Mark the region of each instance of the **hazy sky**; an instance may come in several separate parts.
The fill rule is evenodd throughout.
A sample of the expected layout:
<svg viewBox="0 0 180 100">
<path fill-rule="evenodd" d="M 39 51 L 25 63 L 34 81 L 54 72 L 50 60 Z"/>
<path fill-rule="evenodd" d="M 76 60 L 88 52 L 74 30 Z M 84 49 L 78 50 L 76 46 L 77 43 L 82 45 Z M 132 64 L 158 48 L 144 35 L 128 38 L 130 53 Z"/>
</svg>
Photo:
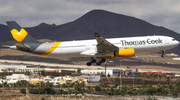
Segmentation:
<svg viewBox="0 0 180 100">
<path fill-rule="evenodd" d="M 180 33 L 180 0 L 0 0 L 0 24 L 5 24 L 5 21 L 9 20 L 13 20 L 18 22 L 21 26 L 26 27 L 30 27 L 35 26 L 43 22 L 50 24 L 56 23 L 54 24 L 58 25 L 63 24 L 77 19 L 86 13 L 94 9 L 100 9 L 105 10 L 116 13 L 135 17 L 141 19 L 158 26 L 162 26 L 174 31 Z"/>
</svg>

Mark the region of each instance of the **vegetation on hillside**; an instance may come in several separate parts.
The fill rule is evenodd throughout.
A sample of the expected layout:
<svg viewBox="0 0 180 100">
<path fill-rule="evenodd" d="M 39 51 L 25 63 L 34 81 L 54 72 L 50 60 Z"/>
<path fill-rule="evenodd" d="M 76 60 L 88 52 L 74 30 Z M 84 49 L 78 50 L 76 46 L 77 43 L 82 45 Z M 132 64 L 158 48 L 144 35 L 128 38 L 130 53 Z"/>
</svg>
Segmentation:
<svg viewBox="0 0 180 100">
<path fill-rule="evenodd" d="M 107 95 L 160 95 L 164 96 L 169 95 L 173 95 L 177 96 L 178 95 L 178 91 L 180 91 L 180 81 L 178 81 L 175 85 L 171 84 L 161 85 L 162 84 L 157 84 L 157 87 L 154 87 L 150 85 L 146 85 L 144 84 L 140 86 L 135 87 L 125 86 L 119 87 L 119 85 L 117 84 L 113 86 L 110 86 L 106 83 L 101 84 L 94 86 L 87 86 L 84 82 L 80 83 L 65 84 L 61 84 L 57 85 L 56 86 L 51 83 L 47 82 L 48 83 L 43 83 L 34 85 L 30 84 L 26 81 L 18 81 L 17 83 L 13 84 L 6 84 L 8 83 L 0 84 L 1 89 L 2 88 L 23 88 L 19 91 L 22 93 L 24 93 L 26 92 L 24 88 L 28 87 L 29 93 L 34 94 L 56 94 L 60 95 L 65 94 L 77 94 L 82 93 L 80 94 L 89 93 Z"/>
</svg>

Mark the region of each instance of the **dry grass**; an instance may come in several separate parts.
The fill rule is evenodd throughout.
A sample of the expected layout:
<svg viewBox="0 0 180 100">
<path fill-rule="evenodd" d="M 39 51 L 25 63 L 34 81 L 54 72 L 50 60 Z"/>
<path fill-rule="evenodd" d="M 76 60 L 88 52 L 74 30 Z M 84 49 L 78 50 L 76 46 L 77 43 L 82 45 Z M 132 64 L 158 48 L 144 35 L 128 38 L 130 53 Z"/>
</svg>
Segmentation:
<svg viewBox="0 0 180 100">
<path fill-rule="evenodd" d="M 8 97 L 4 96 L 0 96 L 0 100 L 42 100 L 43 97 L 44 99 L 45 100 L 147 100 L 147 97 L 102 97 L 102 96 L 100 97 L 96 96 L 92 97 L 78 96 L 80 97 L 72 96 L 55 96 L 39 95 L 27 95 L 23 96 L 10 96 Z M 155 99 L 161 100 L 165 99 L 166 100 L 169 98 L 157 98 Z M 152 100 L 155 98 L 153 97 L 152 97 Z"/>
</svg>

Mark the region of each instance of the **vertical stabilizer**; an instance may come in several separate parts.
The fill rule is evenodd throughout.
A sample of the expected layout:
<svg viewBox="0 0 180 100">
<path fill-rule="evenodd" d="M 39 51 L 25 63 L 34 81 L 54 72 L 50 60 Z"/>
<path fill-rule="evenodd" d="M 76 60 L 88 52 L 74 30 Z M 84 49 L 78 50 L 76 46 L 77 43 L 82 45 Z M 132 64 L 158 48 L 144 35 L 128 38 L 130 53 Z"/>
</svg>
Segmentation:
<svg viewBox="0 0 180 100">
<path fill-rule="evenodd" d="M 19 43 L 21 44 L 30 43 L 41 43 L 39 42 L 32 37 L 32 36 L 28 34 L 26 30 L 24 29 L 14 21 L 8 21 L 6 22 L 14 39 Z"/>
</svg>

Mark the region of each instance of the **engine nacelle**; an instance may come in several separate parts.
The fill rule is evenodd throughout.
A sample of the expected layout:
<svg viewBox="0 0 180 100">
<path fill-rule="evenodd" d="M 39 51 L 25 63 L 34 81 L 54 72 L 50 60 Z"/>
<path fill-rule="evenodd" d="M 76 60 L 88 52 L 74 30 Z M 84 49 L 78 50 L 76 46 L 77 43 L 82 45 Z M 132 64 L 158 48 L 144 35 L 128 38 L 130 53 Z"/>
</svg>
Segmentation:
<svg viewBox="0 0 180 100">
<path fill-rule="evenodd" d="M 102 58 L 108 59 L 112 59 L 118 57 L 133 57 L 135 54 L 135 50 L 132 48 L 125 48 L 127 49 L 122 49 L 114 52 L 114 55 L 109 56 L 105 56 Z M 101 58 L 100 56 L 99 58 Z"/>
<path fill-rule="evenodd" d="M 132 48 L 127 48 L 125 49 L 121 49 L 115 52 L 114 55 L 115 57 L 133 57 L 135 54 L 135 50 Z M 117 55 L 115 55 L 115 54 L 116 54 Z"/>
<path fill-rule="evenodd" d="M 113 54 L 112 56 L 104 56 L 103 58 L 107 59 L 111 59 L 116 58 Z M 101 58 L 101 57 L 100 56 L 100 58 Z"/>
</svg>

